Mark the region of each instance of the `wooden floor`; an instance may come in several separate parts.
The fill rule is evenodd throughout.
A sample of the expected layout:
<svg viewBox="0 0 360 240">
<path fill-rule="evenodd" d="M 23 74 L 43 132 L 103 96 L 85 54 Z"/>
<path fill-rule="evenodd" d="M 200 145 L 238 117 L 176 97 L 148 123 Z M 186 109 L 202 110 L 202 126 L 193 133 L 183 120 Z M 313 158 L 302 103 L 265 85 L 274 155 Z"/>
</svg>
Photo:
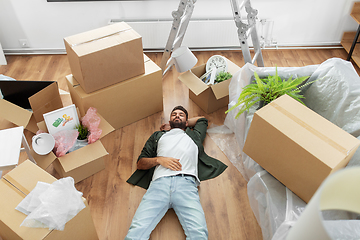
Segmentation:
<svg viewBox="0 0 360 240">
<path fill-rule="evenodd" d="M 163 79 L 164 110 L 149 117 L 117 130 L 108 135 L 101 140 L 109 154 L 106 158 L 106 169 L 76 184 L 76 188 L 82 192 L 89 203 L 92 215 L 99 239 L 104 240 L 124 239 L 134 214 L 146 190 L 125 183 L 136 167 L 136 160 L 147 138 L 165 122 L 169 120 L 170 110 L 176 105 L 183 105 L 188 109 L 190 117 L 204 115 L 209 119 L 209 124 L 223 125 L 226 107 L 211 114 L 206 114 L 188 98 L 188 88 L 178 80 L 178 73 L 172 69 Z M 202 182 L 199 188 L 201 202 L 205 211 L 209 232 L 209 240 L 216 240 L 222 239 L 255 240 L 262 239 L 261 230 L 248 203 L 246 182 L 242 176 L 211 139 L 208 135 L 204 144 L 206 153 L 226 163 L 229 167 L 223 174 L 214 179 Z M 8 66 L 0 66 L 0 73 L 18 80 L 57 80 L 60 88 L 67 91 L 65 76 L 71 74 L 66 55 L 31 55 L 29 56 L 6 56 Z M 263 50 L 263 56 L 266 67 L 274 66 L 283 67 L 297 67 L 321 63 L 330 58 L 336 57 L 346 59 L 348 53 L 343 49 L 314 49 L 312 50 Z M 184 233 L 174 211 L 170 210 L 153 232 L 151 236 L 152 240 L 164 239 L 171 240 L 185 239 Z M 198 64 L 205 63 L 209 57 L 215 54 L 223 55 L 241 67 L 244 65 L 242 55 L 239 51 L 194 52 L 198 59 Z M 146 53 L 152 60 L 160 66 L 162 53 Z M 65 106 L 72 103 L 68 95 L 63 98 Z M 46 170 L 55 176 L 57 175 L 51 166 Z M 31 132 L 25 132 L 28 139 L 32 137 Z M 24 161 L 26 157 L 22 152 L 20 162 Z M 360 69 L 356 68 L 358 74 Z"/>
</svg>

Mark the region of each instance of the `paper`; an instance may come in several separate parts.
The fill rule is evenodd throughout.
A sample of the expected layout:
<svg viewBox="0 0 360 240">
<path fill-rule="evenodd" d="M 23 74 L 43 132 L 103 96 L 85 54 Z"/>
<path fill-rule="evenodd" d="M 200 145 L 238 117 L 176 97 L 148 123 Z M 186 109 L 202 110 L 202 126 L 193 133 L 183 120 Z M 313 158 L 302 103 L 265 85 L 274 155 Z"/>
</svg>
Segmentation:
<svg viewBox="0 0 360 240">
<path fill-rule="evenodd" d="M 360 213 L 360 206 L 359 202 L 360 196 L 360 188 L 359 184 L 360 178 L 360 167 L 353 167 L 340 170 L 329 176 L 321 185 L 304 210 L 299 219 L 291 229 L 286 239 L 289 240 L 318 239 L 325 240 L 332 239 L 330 234 L 325 225 L 324 220 L 322 217 L 321 211 L 326 210 L 341 210 Z"/>
</svg>

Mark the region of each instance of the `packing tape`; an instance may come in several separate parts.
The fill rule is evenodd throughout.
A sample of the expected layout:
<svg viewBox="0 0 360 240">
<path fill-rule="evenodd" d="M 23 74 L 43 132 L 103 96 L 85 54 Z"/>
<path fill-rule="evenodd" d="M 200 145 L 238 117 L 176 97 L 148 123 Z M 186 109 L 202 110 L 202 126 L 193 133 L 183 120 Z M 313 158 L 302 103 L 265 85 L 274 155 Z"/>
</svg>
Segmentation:
<svg viewBox="0 0 360 240">
<path fill-rule="evenodd" d="M 73 44 L 71 44 L 71 47 L 73 47 L 89 43 L 101 40 L 112 37 L 112 36 L 119 35 L 121 33 L 132 30 L 132 28 L 128 28 L 123 30 L 122 30 L 106 35 L 90 40 L 84 42 Z"/>
<path fill-rule="evenodd" d="M 359 202 L 360 194 L 360 189 L 359 185 L 360 177 L 360 167 L 351 167 L 342 169 L 328 176 L 320 186 L 307 205 L 305 209 L 287 235 L 286 240 L 292 240 L 315 239 L 328 240 L 332 239 L 331 235 L 325 226 L 324 220 L 321 213 L 322 210 L 341 210 L 360 213 L 360 206 Z"/>
<path fill-rule="evenodd" d="M 350 154 L 348 153 L 353 149 L 348 150 L 342 146 L 340 145 L 330 138 L 326 136 L 322 133 L 297 117 L 279 105 L 275 102 L 272 102 L 271 105 L 272 106 L 279 111 L 304 128 L 306 129 L 327 143 L 340 152 L 346 155 Z"/>
</svg>

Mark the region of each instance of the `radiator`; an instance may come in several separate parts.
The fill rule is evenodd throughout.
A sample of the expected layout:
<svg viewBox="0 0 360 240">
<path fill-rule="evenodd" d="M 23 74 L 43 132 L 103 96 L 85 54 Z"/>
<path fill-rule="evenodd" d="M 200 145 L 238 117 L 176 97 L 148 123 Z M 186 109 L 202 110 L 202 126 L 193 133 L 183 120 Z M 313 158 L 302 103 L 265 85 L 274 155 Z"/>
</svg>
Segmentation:
<svg viewBox="0 0 360 240">
<path fill-rule="evenodd" d="M 182 43 L 183 46 L 187 46 L 191 48 L 198 48 L 202 49 L 211 48 L 240 48 L 239 39 L 237 33 L 237 28 L 233 19 L 229 19 L 227 20 L 191 20 L 189 24 Z M 130 26 L 142 36 L 143 46 L 144 49 L 164 49 L 168 39 L 172 25 L 172 20 L 146 21 L 131 21 L 125 20 Z M 113 19 L 109 22 L 112 23 L 122 21 Z M 248 43 L 251 47 L 251 38 Z"/>
</svg>

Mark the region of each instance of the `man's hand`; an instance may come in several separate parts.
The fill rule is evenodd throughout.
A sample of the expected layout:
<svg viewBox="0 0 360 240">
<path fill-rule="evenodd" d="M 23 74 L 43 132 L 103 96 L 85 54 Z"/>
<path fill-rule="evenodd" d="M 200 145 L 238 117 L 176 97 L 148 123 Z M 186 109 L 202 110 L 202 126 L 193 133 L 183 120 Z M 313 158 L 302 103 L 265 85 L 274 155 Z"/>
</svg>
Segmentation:
<svg viewBox="0 0 360 240">
<path fill-rule="evenodd" d="M 144 170 L 146 170 L 158 165 L 162 165 L 164 167 L 174 171 L 179 171 L 182 169 L 182 165 L 180 164 L 179 159 L 177 159 L 170 157 L 155 157 L 153 158 L 141 158 L 137 163 L 137 169 Z"/>
<path fill-rule="evenodd" d="M 170 157 L 157 157 L 157 162 L 164 167 L 174 171 L 181 171 L 182 167 L 181 162 L 180 164 L 179 159 L 177 159 Z"/>
</svg>

